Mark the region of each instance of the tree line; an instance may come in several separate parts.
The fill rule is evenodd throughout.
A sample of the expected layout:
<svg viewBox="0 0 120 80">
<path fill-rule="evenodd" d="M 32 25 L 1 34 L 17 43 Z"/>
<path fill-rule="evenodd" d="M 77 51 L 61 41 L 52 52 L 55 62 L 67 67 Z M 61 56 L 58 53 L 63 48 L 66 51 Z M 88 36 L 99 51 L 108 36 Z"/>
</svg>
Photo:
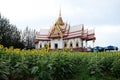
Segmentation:
<svg viewBox="0 0 120 80">
<path fill-rule="evenodd" d="M 2 17 L 0 13 L 0 44 L 1 44 L 6 47 L 8 47 L 13 46 L 14 48 L 27 49 L 31 49 L 35 48 L 34 40 L 37 33 L 35 29 L 32 29 L 28 28 L 28 25 L 25 30 L 19 30 L 16 26 L 16 25 L 11 24 L 9 20 L 10 19 L 8 19 L 3 16 Z"/>
</svg>

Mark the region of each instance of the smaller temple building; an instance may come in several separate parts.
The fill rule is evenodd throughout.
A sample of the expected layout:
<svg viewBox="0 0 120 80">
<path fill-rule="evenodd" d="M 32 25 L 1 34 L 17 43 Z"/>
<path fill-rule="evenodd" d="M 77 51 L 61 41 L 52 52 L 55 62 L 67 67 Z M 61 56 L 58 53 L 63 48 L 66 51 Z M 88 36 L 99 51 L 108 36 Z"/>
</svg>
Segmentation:
<svg viewBox="0 0 120 80">
<path fill-rule="evenodd" d="M 61 16 L 61 11 L 59 12 L 59 16 L 58 18 L 51 28 L 49 29 L 41 29 L 39 33 L 39 34 L 36 35 L 35 42 L 35 48 L 38 49 L 44 48 L 46 44 L 49 45 L 50 50 L 51 49 L 62 49 L 66 47 L 68 48 L 79 49 L 83 48 L 84 46 L 83 47 L 83 42 L 86 42 L 86 47 L 87 45 L 87 41 L 93 41 L 94 43 L 95 39 L 95 35 L 94 30 L 91 30 L 85 29 L 83 24 L 76 26 L 72 26 L 69 24 L 64 22 Z"/>
</svg>

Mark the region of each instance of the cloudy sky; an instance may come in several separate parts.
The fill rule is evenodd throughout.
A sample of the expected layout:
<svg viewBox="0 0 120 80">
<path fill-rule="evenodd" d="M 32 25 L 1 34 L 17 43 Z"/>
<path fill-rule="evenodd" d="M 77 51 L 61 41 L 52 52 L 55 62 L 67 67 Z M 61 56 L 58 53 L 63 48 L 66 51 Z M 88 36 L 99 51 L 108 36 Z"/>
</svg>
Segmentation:
<svg viewBox="0 0 120 80">
<path fill-rule="evenodd" d="M 120 0 L 0 0 L 0 13 L 5 17 L 9 19 L 11 23 L 16 25 L 18 28 L 23 30 L 27 26 L 38 31 L 42 28 L 50 28 L 56 20 L 58 16 L 60 7 L 61 6 L 62 17 L 63 17 L 64 22 L 67 22 L 71 24 L 71 26 L 74 25 L 84 24 L 88 29 L 90 28 L 94 28 L 96 33 L 96 38 L 95 47 L 96 45 L 103 46 L 114 45 L 120 47 Z"/>
</svg>

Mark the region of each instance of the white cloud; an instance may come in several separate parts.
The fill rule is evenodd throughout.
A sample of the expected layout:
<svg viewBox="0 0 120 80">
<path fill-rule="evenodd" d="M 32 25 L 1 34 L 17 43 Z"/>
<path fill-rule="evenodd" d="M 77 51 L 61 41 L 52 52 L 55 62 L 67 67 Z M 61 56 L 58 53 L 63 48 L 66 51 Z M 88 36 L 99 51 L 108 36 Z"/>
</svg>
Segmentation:
<svg viewBox="0 0 120 80">
<path fill-rule="evenodd" d="M 120 25 L 119 20 L 120 22 L 120 15 L 119 17 L 120 11 L 120 0 L 0 0 L 0 11 L 2 15 L 9 19 L 12 24 L 16 24 L 19 29 L 23 29 L 27 26 L 31 27 L 29 28 L 34 28 L 38 30 L 41 28 L 50 28 L 50 26 L 52 26 L 54 22 L 57 18 L 60 5 L 61 5 L 62 13 L 63 20 L 66 22 L 67 21 L 72 25 L 76 25 L 83 24 L 88 25 L 88 28 L 92 27 L 93 28 L 95 27 L 96 37 L 97 39 L 95 45 L 100 45 L 102 46 L 111 44 L 115 45 L 120 46 L 120 42 L 119 44 L 120 38 L 119 39 L 120 29 Z M 96 26 L 94 26 L 95 24 Z"/>
<path fill-rule="evenodd" d="M 96 43 L 94 44 L 102 46 L 115 45 L 119 47 L 120 47 L 120 41 L 119 43 L 120 39 L 119 35 L 120 33 L 120 25 L 118 26 L 105 25 L 103 26 L 97 26 L 95 30 L 96 34 Z"/>
</svg>

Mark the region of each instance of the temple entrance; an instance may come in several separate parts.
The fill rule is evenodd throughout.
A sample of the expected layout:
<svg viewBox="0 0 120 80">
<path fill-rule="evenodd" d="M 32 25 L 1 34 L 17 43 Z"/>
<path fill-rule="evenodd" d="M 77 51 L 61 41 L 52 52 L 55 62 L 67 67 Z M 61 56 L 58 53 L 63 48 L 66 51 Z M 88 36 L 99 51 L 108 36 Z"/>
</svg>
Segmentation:
<svg viewBox="0 0 120 80">
<path fill-rule="evenodd" d="M 58 45 L 59 44 L 55 43 L 55 49 L 58 49 Z"/>
<path fill-rule="evenodd" d="M 73 44 L 74 43 L 70 42 L 70 48 L 73 48 Z"/>
</svg>

